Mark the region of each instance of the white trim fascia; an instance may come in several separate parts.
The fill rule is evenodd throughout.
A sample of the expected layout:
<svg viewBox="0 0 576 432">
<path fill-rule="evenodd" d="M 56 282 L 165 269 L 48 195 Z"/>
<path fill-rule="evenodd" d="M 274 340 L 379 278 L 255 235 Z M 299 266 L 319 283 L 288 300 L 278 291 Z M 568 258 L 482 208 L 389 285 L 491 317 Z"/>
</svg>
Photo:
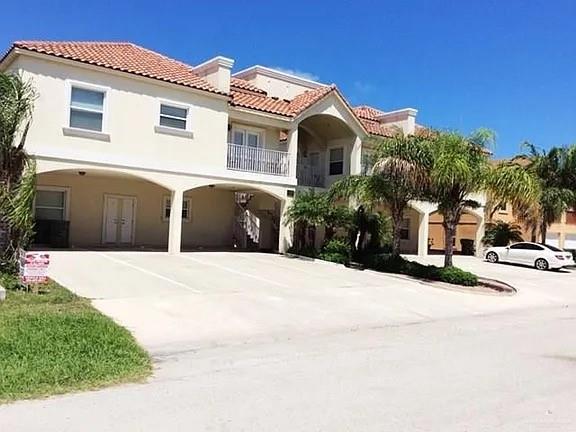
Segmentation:
<svg viewBox="0 0 576 432">
<path fill-rule="evenodd" d="M 418 112 L 418 110 L 414 108 L 402 108 L 404 109 L 400 109 L 392 111 L 387 112 L 383 112 L 383 114 L 377 117 L 375 117 L 379 120 L 390 120 L 394 118 L 407 117 L 416 117 Z"/>
<path fill-rule="evenodd" d="M 4 71 L 8 69 L 11 64 L 15 61 L 19 53 L 17 48 L 13 48 L 7 53 L 0 64 L 0 71 Z"/>
<path fill-rule="evenodd" d="M 250 77 L 259 74 L 265 76 L 282 80 L 290 83 L 307 87 L 313 89 L 321 87 L 325 87 L 328 85 L 316 81 L 303 78 L 298 76 L 260 65 L 255 65 L 232 74 L 232 76 L 238 78 Z"/>
<path fill-rule="evenodd" d="M 232 69 L 232 68 L 236 60 L 226 57 L 222 56 L 217 56 L 210 59 L 198 65 L 192 67 L 195 72 L 200 73 L 214 69 L 220 67 L 227 69 Z"/>
<path fill-rule="evenodd" d="M 158 168 L 158 162 L 140 162 L 136 165 L 134 157 L 126 158 L 115 158 L 116 160 L 106 160 L 99 158 L 92 157 L 88 159 L 81 157 L 72 157 L 69 152 L 65 155 L 55 153 L 51 154 L 45 152 L 41 153 L 32 153 L 33 158 L 66 163 L 74 163 L 106 169 L 107 168 L 116 168 L 174 175 L 183 177 L 204 178 L 218 180 L 240 181 L 248 183 L 280 186 L 289 188 L 297 185 L 297 179 L 294 177 L 269 175 L 249 172 L 230 170 L 225 167 L 220 170 L 212 170 L 204 172 L 196 172 L 188 171 L 179 167 Z"/>
<path fill-rule="evenodd" d="M 101 66 L 94 65 L 75 60 L 68 59 L 55 56 L 16 48 L 17 54 L 32 57 L 43 60 L 64 64 L 68 66 L 77 67 L 106 74 L 109 74 L 129 79 L 133 79 L 153 85 L 155 84 L 159 86 L 170 88 L 175 90 L 186 91 L 199 95 L 221 99 L 226 101 L 230 99 L 229 94 L 221 94 L 195 88 L 155 78 L 140 75 L 128 72 L 113 69 Z"/>
<path fill-rule="evenodd" d="M 269 113 L 264 112 L 257 110 L 240 107 L 234 106 L 230 106 L 229 109 L 230 111 L 245 114 L 254 115 L 260 117 L 264 117 L 272 120 L 276 120 L 280 121 L 285 124 L 281 127 L 286 127 L 294 121 L 294 117 L 290 117 Z"/>
</svg>

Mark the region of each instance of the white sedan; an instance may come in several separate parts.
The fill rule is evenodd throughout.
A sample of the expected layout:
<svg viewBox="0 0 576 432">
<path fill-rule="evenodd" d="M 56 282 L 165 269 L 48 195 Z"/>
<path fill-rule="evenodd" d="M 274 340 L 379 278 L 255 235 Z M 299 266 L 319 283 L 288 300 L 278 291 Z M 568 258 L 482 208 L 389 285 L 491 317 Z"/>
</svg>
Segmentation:
<svg viewBox="0 0 576 432">
<path fill-rule="evenodd" d="M 539 270 L 558 269 L 568 266 L 574 266 L 575 264 L 572 254 L 554 246 L 543 244 L 528 242 L 520 242 L 509 246 L 499 247 L 490 247 L 485 253 L 486 260 L 491 263 L 506 262 L 529 265 L 534 267 Z"/>
</svg>

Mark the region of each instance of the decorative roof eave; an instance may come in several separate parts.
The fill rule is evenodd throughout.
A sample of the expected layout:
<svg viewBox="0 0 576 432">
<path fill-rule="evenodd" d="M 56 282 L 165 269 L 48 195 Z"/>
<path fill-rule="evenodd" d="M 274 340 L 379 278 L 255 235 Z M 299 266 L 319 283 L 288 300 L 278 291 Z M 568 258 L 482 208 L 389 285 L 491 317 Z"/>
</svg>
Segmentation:
<svg viewBox="0 0 576 432">
<path fill-rule="evenodd" d="M 214 87 L 205 81 L 200 77 L 194 75 L 193 78 L 199 81 L 197 84 L 192 82 L 184 82 L 177 78 L 172 78 L 143 70 L 131 70 L 128 66 L 111 64 L 105 59 L 102 60 L 91 58 L 82 59 L 81 57 L 65 53 L 55 53 L 46 48 L 40 47 L 39 48 L 27 46 L 26 44 L 37 43 L 44 43 L 42 42 L 22 42 L 18 41 L 13 43 L 9 50 L 0 60 L 0 68 L 4 66 L 5 62 L 9 60 L 8 64 L 12 62 L 16 56 L 23 55 L 45 59 L 49 58 L 54 61 L 64 62 L 78 66 L 88 66 L 92 68 L 97 68 L 100 72 L 104 69 L 110 71 L 154 81 L 172 84 L 180 87 L 224 97 L 228 98 L 228 94 Z M 193 70 L 192 66 L 186 64 L 140 46 L 129 43 L 119 42 L 109 42 L 113 45 L 124 46 L 130 46 L 141 53 L 154 56 L 167 62 L 172 66 L 176 66 L 180 68 L 180 72 L 187 67 L 193 75 Z M 62 44 L 84 44 L 88 47 L 91 42 L 62 42 Z M 95 42 L 93 44 L 103 44 L 107 42 Z"/>
<path fill-rule="evenodd" d="M 370 135 L 368 131 L 365 126 L 360 119 L 353 110 L 351 106 L 344 97 L 339 90 L 334 84 L 330 91 L 325 94 L 317 100 L 297 114 L 294 120 L 297 121 L 301 121 L 302 117 L 305 116 L 306 112 L 310 110 L 319 103 L 327 98 L 331 95 L 335 95 L 338 101 L 342 104 L 362 133 L 358 135 L 362 138 L 367 137 Z"/>
</svg>

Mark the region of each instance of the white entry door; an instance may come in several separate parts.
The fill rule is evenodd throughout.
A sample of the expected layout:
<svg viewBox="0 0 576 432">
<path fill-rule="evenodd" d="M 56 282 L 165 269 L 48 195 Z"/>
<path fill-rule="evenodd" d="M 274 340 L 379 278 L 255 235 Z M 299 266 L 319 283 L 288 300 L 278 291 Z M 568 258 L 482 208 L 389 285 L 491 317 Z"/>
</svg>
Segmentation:
<svg viewBox="0 0 576 432">
<path fill-rule="evenodd" d="M 107 244 L 133 244 L 134 240 L 135 208 L 136 206 L 136 198 L 130 197 L 107 195 L 105 199 L 103 231 L 103 242 Z"/>
</svg>

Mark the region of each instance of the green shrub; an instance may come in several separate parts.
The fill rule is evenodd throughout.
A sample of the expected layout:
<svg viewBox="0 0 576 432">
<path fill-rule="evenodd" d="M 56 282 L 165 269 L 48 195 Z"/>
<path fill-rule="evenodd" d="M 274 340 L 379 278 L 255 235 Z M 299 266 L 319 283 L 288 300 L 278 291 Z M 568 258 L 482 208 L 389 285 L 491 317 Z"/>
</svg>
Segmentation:
<svg viewBox="0 0 576 432">
<path fill-rule="evenodd" d="M 439 280 L 449 283 L 454 284 L 466 286 L 474 286 L 478 284 L 478 280 L 477 276 L 472 273 L 468 272 L 456 267 L 449 267 L 445 268 L 439 268 L 438 271 Z"/>
<path fill-rule="evenodd" d="M 345 264 L 349 262 L 350 252 L 351 254 L 351 249 L 350 245 L 346 240 L 338 238 L 334 238 L 328 242 L 323 246 L 321 251 L 318 256 L 320 259 L 337 263 Z"/>
<path fill-rule="evenodd" d="M 308 257 L 313 258 L 317 257 L 318 253 L 316 249 L 312 246 L 307 246 L 300 249 L 298 249 L 294 247 L 289 248 L 287 252 L 292 254 L 304 256 Z"/>
<path fill-rule="evenodd" d="M 8 273 L 0 273 L 0 286 L 4 287 L 7 290 L 15 290 L 20 288 L 21 286 L 20 282 L 18 277 Z"/>
<path fill-rule="evenodd" d="M 468 286 L 473 286 L 477 285 L 477 277 L 473 274 L 455 267 L 442 268 L 431 265 L 425 265 L 415 262 L 407 260 L 400 256 L 396 256 L 389 254 L 379 254 L 366 257 L 364 264 L 369 268 L 382 272 L 403 274 L 418 278 L 444 282 L 454 284 Z"/>
</svg>

